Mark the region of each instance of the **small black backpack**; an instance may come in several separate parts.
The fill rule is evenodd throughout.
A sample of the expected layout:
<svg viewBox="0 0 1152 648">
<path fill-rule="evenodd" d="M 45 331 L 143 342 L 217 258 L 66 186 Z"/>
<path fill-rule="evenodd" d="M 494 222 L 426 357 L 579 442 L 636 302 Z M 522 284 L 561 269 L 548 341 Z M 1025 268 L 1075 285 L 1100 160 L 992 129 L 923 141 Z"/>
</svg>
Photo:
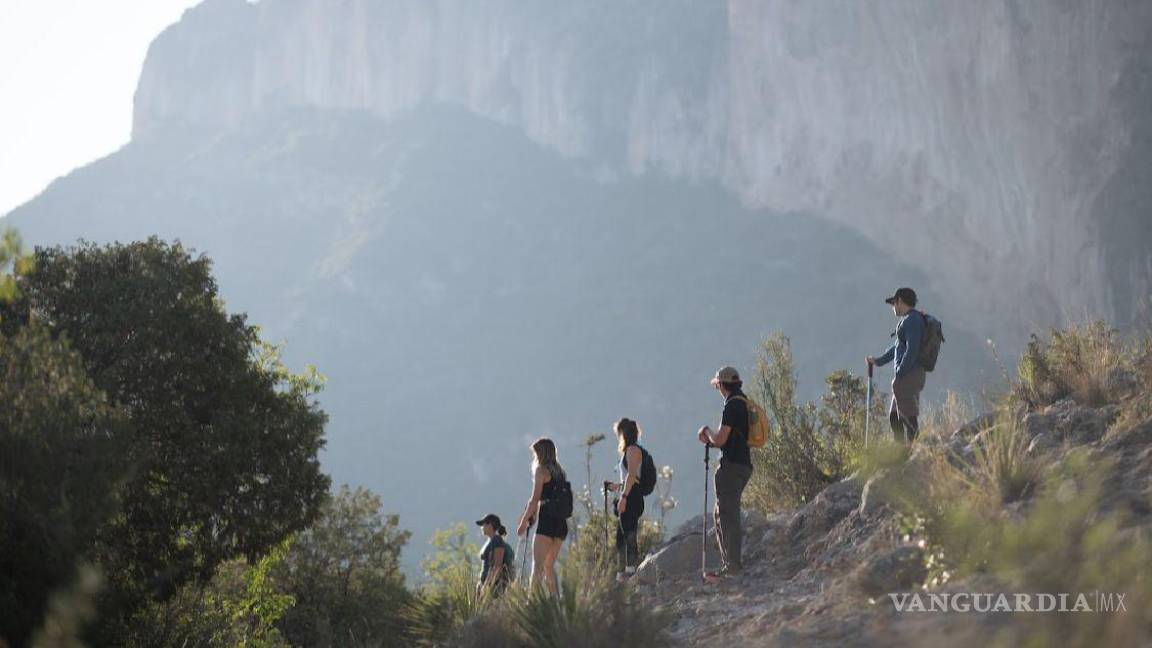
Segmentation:
<svg viewBox="0 0 1152 648">
<path fill-rule="evenodd" d="M 638 485 L 642 496 L 646 496 L 650 495 L 654 492 L 657 482 L 657 473 L 654 461 L 650 453 L 642 447 L 639 446 L 642 452 L 642 463 Z"/>
<path fill-rule="evenodd" d="M 569 482 L 554 476 L 548 484 L 552 484 L 550 496 L 543 502 L 542 513 L 550 517 L 564 519 L 570 518 L 574 510 L 574 500 L 572 490 Z"/>
</svg>

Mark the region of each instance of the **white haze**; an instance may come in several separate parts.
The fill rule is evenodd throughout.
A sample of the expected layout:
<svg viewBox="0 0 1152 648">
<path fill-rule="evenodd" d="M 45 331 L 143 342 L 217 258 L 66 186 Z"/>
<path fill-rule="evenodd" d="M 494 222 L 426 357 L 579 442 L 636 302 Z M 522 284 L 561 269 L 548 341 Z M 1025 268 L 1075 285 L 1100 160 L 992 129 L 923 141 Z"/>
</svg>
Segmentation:
<svg viewBox="0 0 1152 648">
<path fill-rule="evenodd" d="M 149 43 L 167 26 L 178 20 L 184 9 L 197 4 L 198 0 L 0 0 L 0 216 L 36 195 L 55 178 L 115 150 L 128 141 L 131 129 L 133 93 Z"/>
</svg>

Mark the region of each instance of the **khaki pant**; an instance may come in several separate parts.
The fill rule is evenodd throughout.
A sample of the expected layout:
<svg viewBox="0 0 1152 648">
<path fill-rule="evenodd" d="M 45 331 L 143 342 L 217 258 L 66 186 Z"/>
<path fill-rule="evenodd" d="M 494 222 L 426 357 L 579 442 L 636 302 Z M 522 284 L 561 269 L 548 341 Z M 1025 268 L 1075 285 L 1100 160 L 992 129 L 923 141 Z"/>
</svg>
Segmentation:
<svg viewBox="0 0 1152 648">
<path fill-rule="evenodd" d="M 926 371 L 919 366 L 902 376 L 897 376 L 892 383 L 892 399 L 890 409 L 890 414 L 896 414 L 900 419 L 907 420 L 919 416 L 920 395 L 925 386 L 926 380 Z"/>
<path fill-rule="evenodd" d="M 752 466 L 721 461 L 715 473 L 714 482 L 716 496 L 715 523 L 717 540 L 724 567 L 731 571 L 739 571 L 742 567 L 742 537 L 741 506 L 742 494 L 752 474 Z"/>
</svg>

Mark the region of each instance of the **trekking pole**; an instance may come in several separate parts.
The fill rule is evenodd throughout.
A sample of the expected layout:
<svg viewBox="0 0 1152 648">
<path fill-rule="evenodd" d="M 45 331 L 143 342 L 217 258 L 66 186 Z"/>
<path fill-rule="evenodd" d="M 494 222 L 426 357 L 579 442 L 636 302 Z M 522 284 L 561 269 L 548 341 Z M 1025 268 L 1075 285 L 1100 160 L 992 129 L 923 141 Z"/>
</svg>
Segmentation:
<svg viewBox="0 0 1152 648">
<path fill-rule="evenodd" d="M 865 448 L 869 446 L 870 426 L 872 408 L 873 364 L 867 362 L 867 374 L 868 378 L 867 382 L 866 401 L 866 415 L 865 438 Z"/>
<path fill-rule="evenodd" d="M 701 576 L 702 582 L 707 582 L 707 543 L 708 499 L 708 482 L 711 444 L 706 442 L 704 456 L 704 507 L 702 519 L 701 567 Z"/>
<path fill-rule="evenodd" d="M 608 507 L 608 486 L 612 483 L 607 480 L 603 482 L 603 508 L 604 518 L 603 522 L 604 536 L 604 547 L 606 559 L 607 563 L 610 557 L 609 546 L 608 517 L 609 516 Z"/>
<path fill-rule="evenodd" d="M 529 551 L 532 547 L 530 537 L 535 521 L 533 517 L 529 522 L 524 538 L 524 551 L 521 556 L 521 569 L 520 578 L 522 585 L 526 579 L 530 581 L 530 577 L 527 573 L 527 560 Z"/>
</svg>

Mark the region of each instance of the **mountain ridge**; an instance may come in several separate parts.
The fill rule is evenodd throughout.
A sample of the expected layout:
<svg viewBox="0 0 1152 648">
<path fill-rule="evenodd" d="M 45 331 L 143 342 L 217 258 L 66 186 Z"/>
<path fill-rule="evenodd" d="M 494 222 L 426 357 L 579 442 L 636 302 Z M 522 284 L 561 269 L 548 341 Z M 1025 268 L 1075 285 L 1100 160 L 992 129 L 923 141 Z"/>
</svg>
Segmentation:
<svg viewBox="0 0 1152 648">
<path fill-rule="evenodd" d="M 1150 285 L 1152 255 L 1128 245 L 1112 231 L 1133 231 L 1143 241 L 1152 236 L 1140 205 L 1107 198 L 1148 184 L 1147 113 L 1124 108 L 1147 91 L 1147 71 L 1152 63 L 1152 9 L 1144 2 L 1021 3 L 871 3 L 865 6 L 761 0 L 722 3 L 602 2 L 546 9 L 504 0 L 376 3 L 363 0 L 334 4 L 308 0 L 213 0 L 195 8 L 154 43 L 141 76 L 134 121 L 134 136 L 200 123 L 223 127 L 272 105 L 364 110 L 389 119 L 431 103 L 449 103 L 513 127 L 564 156 L 585 158 L 616 173 L 716 180 L 753 209 L 816 214 L 854 228 L 880 247 L 927 268 L 932 286 L 966 304 L 963 325 L 974 326 L 1008 310 L 1017 343 L 1037 322 L 1058 325 L 1087 311 L 1127 324 Z M 907 232 L 908 244 L 893 245 L 893 231 Z"/>
</svg>

